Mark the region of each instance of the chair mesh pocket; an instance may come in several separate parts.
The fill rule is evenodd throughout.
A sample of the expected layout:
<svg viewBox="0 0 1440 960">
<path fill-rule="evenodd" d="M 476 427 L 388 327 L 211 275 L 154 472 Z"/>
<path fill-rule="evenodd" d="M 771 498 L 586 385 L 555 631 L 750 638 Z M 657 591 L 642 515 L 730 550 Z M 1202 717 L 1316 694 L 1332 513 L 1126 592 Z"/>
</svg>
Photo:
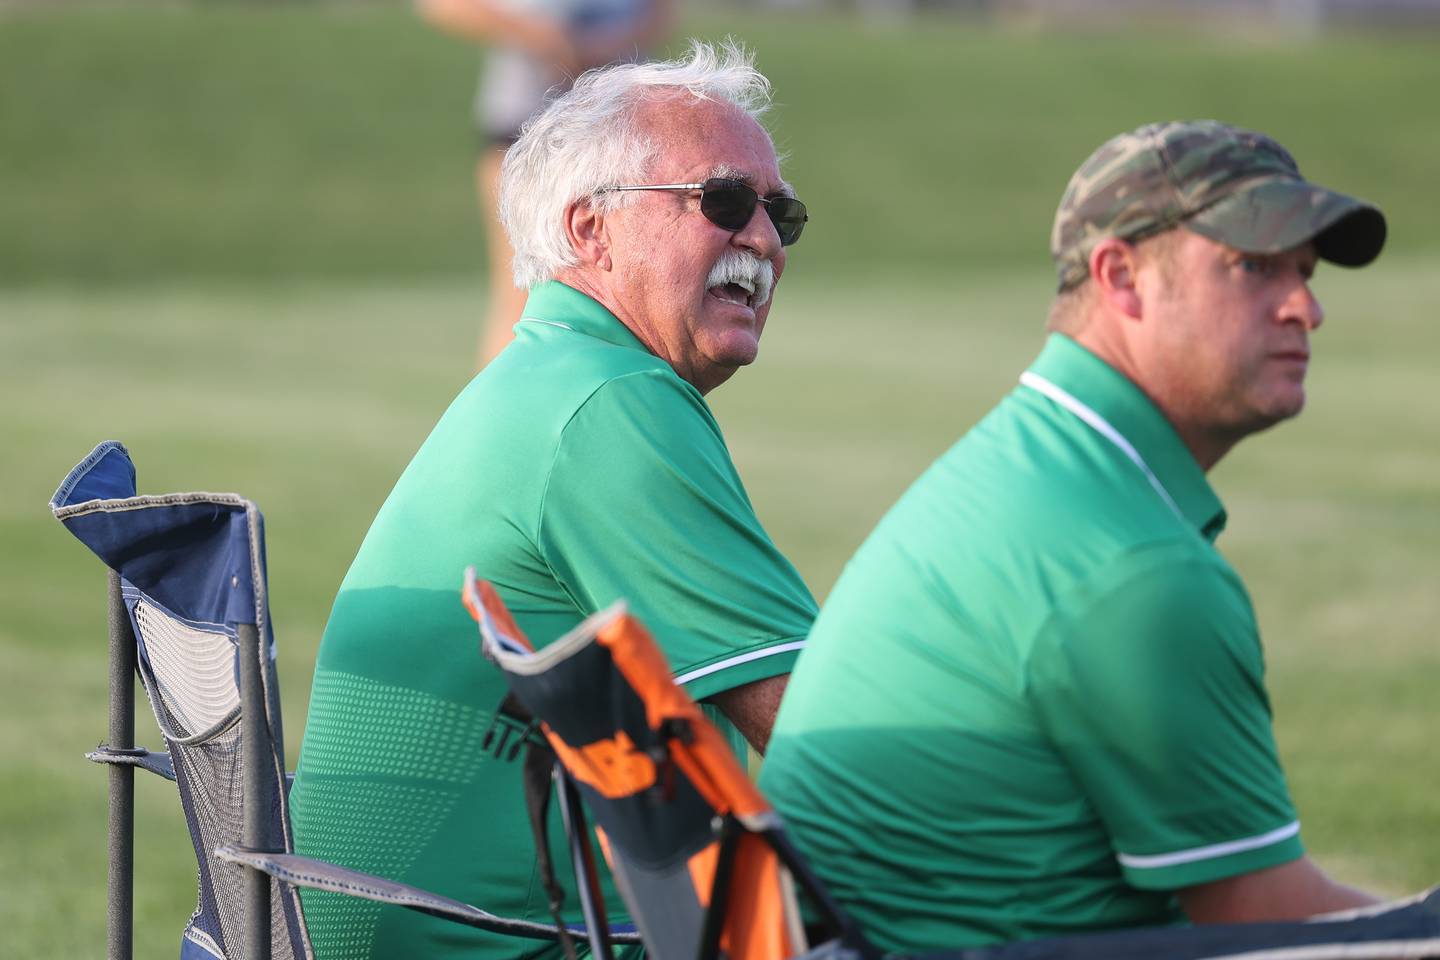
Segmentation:
<svg viewBox="0 0 1440 960">
<path fill-rule="evenodd" d="M 235 657 L 235 641 L 224 632 L 200 630 L 176 619 L 142 600 L 135 605 L 135 618 L 143 644 L 153 686 L 177 727 L 166 734 L 184 738 L 202 734 L 234 719 L 240 706 Z"/>
</svg>

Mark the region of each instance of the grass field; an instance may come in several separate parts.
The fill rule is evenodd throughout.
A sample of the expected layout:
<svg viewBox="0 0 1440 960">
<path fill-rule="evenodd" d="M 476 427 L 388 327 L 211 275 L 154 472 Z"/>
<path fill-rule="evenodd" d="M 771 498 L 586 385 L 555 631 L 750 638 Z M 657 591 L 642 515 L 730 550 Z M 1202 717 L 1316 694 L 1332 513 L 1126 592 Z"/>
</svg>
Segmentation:
<svg viewBox="0 0 1440 960">
<path fill-rule="evenodd" d="M 143 490 L 236 489 L 265 509 L 291 763 L 300 738 L 314 650 L 335 588 L 381 498 L 469 370 L 481 286 L 464 117 L 475 56 L 423 30 L 398 9 L 119 7 L 0 12 L 0 580 L 0 763 L 0 957 L 99 956 L 103 939 L 104 775 L 80 759 L 104 734 L 103 571 L 49 516 L 44 504 L 64 472 L 98 440 L 115 437 L 132 447 Z M 1436 730 L 1440 438 L 1431 391 L 1440 350 L 1440 194 L 1431 187 L 1440 134 L 1422 99 L 1440 85 L 1435 37 L 1340 36 L 1304 43 L 1213 35 L 1016 33 L 937 21 L 868 32 L 845 21 L 748 18 L 693 28 L 750 37 L 777 84 L 779 140 L 794 153 L 789 173 L 816 215 L 781 288 L 760 361 L 712 398 L 763 522 L 821 596 L 877 518 L 916 474 L 997 398 L 1036 349 L 1050 282 L 1044 244 L 1053 205 L 1068 171 L 1105 135 L 1159 116 L 1216 115 L 1269 129 L 1294 148 L 1309 173 L 1380 201 L 1392 215 L 1393 249 L 1369 271 L 1323 270 L 1316 285 L 1330 316 L 1318 338 L 1306 416 L 1240 447 L 1213 475 L 1232 516 L 1221 546 L 1245 576 L 1262 618 L 1281 748 L 1312 852 L 1342 878 L 1397 893 L 1440 881 Z M 193 863 L 165 784 L 142 782 L 138 957 L 171 956 L 193 901 Z"/>
</svg>

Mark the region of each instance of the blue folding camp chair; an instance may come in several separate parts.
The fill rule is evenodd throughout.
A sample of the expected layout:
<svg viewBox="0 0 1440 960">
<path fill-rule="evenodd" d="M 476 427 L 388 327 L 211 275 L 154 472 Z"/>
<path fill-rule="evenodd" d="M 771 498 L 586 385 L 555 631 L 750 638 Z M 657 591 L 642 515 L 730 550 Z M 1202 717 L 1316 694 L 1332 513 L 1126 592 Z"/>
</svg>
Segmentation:
<svg viewBox="0 0 1440 960">
<path fill-rule="evenodd" d="M 110 440 L 97 446 L 62 482 L 50 505 L 56 517 L 110 568 L 110 721 L 108 742 L 87 756 L 110 767 L 108 957 L 128 959 L 133 951 L 133 774 L 137 767 L 175 780 L 199 866 L 198 905 L 182 935 L 181 960 L 314 959 L 296 886 L 310 887 L 396 905 L 508 936 L 553 941 L 562 935 L 556 927 L 503 917 L 420 889 L 294 854 L 289 822 L 274 638 L 269 624 L 263 520 L 255 504 L 234 494 L 192 493 L 137 497 L 134 465 L 122 444 Z M 134 745 L 134 675 L 138 670 L 169 752 L 151 752 Z M 635 933 L 615 933 L 616 942 L 636 942 Z"/>
<path fill-rule="evenodd" d="M 519 630 L 495 591 L 467 571 L 461 595 L 482 631 L 482 652 L 505 674 L 514 702 L 507 707 L 544 733 L 528 741 L 561 769 L 555 778 L 562 803 L 588 809 L 603 837 L 617 886 L 642 934 L 650 960 L 974 960 L 1384 960 L 1388 958 L 1440 958 L 1440 888 L 1399 903 L 1301 922 L 1150 928 L 1047 939 L 902 957 L 880 951 L 834 899 L 785 834 L 780 817 L 753 786 L 721 737 L 673 678 L 662 653 L 643 626 L 618 602 L 537 651 Z M 577 883 L 592 877 L 583 816 L 567 816 Z M 797 891 L 811 906 L 808 928 L 798 922 Z M 606 957 L 607 944 L 592 940 L 595 956 Z"/>
</svg>

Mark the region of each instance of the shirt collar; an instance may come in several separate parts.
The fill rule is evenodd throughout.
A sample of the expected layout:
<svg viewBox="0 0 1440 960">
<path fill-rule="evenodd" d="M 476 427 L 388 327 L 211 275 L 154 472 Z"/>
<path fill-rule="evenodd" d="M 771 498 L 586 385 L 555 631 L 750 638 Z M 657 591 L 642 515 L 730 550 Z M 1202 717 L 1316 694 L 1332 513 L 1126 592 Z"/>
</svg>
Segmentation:
<svg viewBox="0 0 1440 960">
<path fill-rule="evenodd" d="M 522 314 L 522 321 L 527 319 L 564 327 L 585 335 L 600 339 L 618 346 L 650 352 L 631 330 L 597 301 L 585 294 L 558 281 L 552 280 L 541 284 L 531 290 Z"/>
<path fill-rule="evenodd" d="M 1029 369 L 1078 399 L 1105 420 L 1134 447 L 1186 518 L 1211 543 L 1225 527 L 1226 513 L 1200 467 L 1164 415 L 1134 383 L 1080 344 L 1062 334 L 1054 333 Z"/>
</svg>

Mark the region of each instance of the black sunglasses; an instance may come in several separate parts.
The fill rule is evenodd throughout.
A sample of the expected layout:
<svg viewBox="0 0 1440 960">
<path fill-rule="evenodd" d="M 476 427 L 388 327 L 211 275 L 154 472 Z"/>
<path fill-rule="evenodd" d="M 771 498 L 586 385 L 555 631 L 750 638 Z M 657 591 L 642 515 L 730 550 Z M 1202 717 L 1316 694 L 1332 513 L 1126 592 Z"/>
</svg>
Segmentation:
<svg viewBox="0 0 1440 960">
<path fill-rule="evenodd" d="M 701 183 L 685 183 L 646 185 L 626 185 L 603 188 L 601 192 L 618 191 L 700 191 L 700 211 L 706 218 L 719 227 L 734 232 L 742 229 L 751 221 L 757 204 L 764 204 L 768 214 L 777 231 L 782 246 L 789 246 L 798 240 L 808 219 L 805 205 L 796 198 L 780 195 L 762 198 L 752 187 L 741 181 L 722 177 L 713 177 Z"/>
</svg>

